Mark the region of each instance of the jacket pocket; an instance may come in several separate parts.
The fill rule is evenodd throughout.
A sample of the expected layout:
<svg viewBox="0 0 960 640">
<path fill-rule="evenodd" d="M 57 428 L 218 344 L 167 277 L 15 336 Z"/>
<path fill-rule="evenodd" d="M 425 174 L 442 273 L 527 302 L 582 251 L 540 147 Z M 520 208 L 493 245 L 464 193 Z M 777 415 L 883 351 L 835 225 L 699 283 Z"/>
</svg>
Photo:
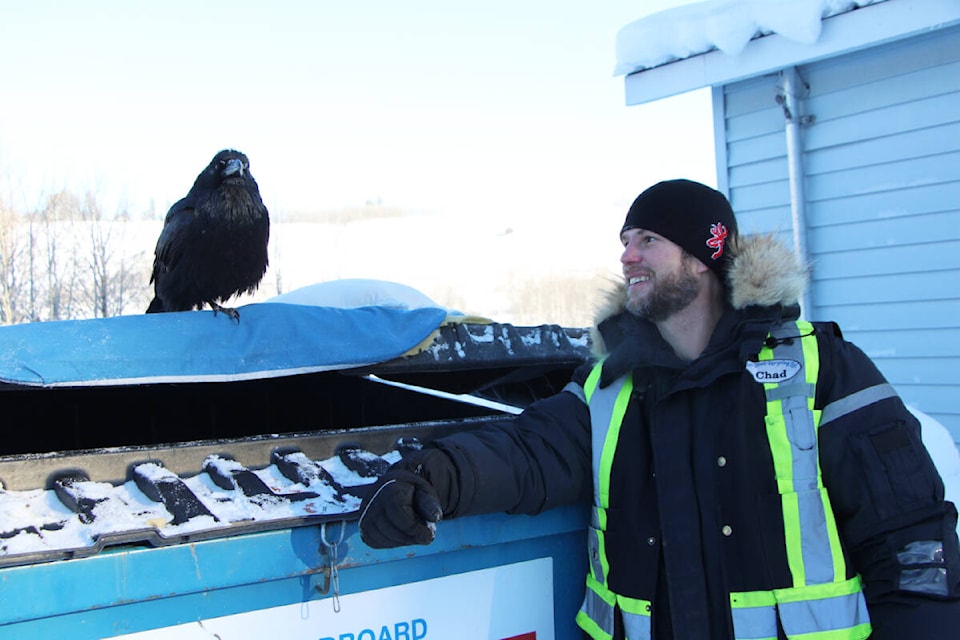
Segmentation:
<svg viewBox="0 0 960 640">
<path fill-rule="evenodd" d="M 609 566 L 604 567 L 611 590 L 623 595 L 648 598 L 653 591 L 657 578 L 661 542 L 658 529 L 651 522 L 637 522 L 615 508 L 607 511 L 607 531 L 599 532 L 591 527 L 588 536 L 588 546 L 592 564 L 595 549 L 599 551 L 599 556 L 608 558 Z"/>
<path fill-rule="evenodd" d="M 850 443 L 856 455 L 861 462 L 860 477 L 873 501 L 873 506 L 879 518 L 884 520 L 912 510 L 928 506 L 943 498 L 943 484 L 927 452 L 915 431 L 908 428 L 901 420 L 884 426 L 852 437 Z"/>
</svg>

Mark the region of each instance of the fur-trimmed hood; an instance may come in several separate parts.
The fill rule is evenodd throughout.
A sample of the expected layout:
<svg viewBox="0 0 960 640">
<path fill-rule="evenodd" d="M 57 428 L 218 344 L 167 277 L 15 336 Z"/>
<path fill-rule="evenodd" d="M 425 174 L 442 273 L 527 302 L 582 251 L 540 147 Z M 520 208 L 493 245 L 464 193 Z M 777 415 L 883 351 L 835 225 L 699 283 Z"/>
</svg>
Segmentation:
<svg viewBox="0 0 960 640">
<path fill-rule="evenodd" d="M 731 261 L 727 274 L 727 284 L 730 305 L 737 311 L 752 306 L 764 307 L 797 305 L 807 284 L 810 269 L 799 260 L 792 250 L 771 234 L 756 235 L 741 236 L 729 245 Z M 608 351 L 598 328 L 601 322 L 625 311 L 626 295 L 626 283 L 618 282 L 604 295 L 596 314 L 592 333 L 594 353 L 601 355 Z"/>
</svg>

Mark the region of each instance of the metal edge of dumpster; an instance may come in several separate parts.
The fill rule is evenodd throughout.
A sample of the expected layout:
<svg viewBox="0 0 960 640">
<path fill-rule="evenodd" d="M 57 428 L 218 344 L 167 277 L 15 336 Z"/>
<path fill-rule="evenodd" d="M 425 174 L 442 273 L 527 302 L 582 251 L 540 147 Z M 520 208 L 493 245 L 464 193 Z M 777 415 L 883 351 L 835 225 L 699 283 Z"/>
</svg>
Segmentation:
<svg viewBox="0 0 960 640">
<path fill-rule="evenodd" d="M 554 638 L 565 640 L 581 637 L 573 619 L 582 599 L 586 559 L 585 542 L 586 506 L 559 507 L 536 516 L 494 514 L 441 522 L 432 545 L 374 551 L 362 543 L 355 522 L 283 529 L 160 548 L 122 548 L 87 557 L 40 565 L 11 567 L 0 570 L 0 638 L 101 638 L 127 635 L 148 638 L 235 637 L 210 633 L 211 620 L 241 614 L 297 607 L 296 622 L 289 611 L 272 619 L 277 637 L 346 640 L 407 640 L 444 637 L 426 634 L 439 616 L 447 615 L 455 599 L 470 605 L 471 594 L 456 593 L 446 600 L 442 589 L 437 600 L 407 607 L 409 620 L 396 620 L 392 625 L 370 623 L 370 628 L 341 628 L 339 620 L 360 614 L 365 620 L 375 618 L 371 611 L 390 599 L 392 590 L 437 579 L 548 558 Z M 491 622 L 510 611 L 489 611 Z M 546 638 L 535 633 L 502 637 Z M 284 614 L 293 628 L 283 630 Z M 373 600 L 362 595 L 375 592 Z"/>
</svg>

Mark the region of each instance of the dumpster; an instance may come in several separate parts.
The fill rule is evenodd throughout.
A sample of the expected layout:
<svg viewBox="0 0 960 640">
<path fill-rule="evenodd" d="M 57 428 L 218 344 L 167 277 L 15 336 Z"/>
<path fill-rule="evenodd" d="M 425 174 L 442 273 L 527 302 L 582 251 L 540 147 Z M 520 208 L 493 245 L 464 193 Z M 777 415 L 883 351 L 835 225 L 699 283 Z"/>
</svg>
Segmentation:
<svg viewBox="0 0 960 640">
<path fill-rule="evenodd" d="M 356 524 L 360 502 L 386 468 L 406 449 L 438 435 L 508 417 L 536 400 L 560 391 L 576 367 L 591 358 L 588 330 L 556 326 L 520 327 L 452 313 L 439 307 L 399 308 L 374 305 L 350 308 L 260 302 L 240 307 L 240 320 L 207 311 L 40 323 L 0 328 L 0 589 L 0 638 L 299 638 L 317 640 L 524 639 L 579 638 L 573 619 L 583 594 L 587 504 L 560 508 L 532 517 L 498 514 L 441 522 L 432 545 L 375 551 L 361 543 Z"/>
</svg>

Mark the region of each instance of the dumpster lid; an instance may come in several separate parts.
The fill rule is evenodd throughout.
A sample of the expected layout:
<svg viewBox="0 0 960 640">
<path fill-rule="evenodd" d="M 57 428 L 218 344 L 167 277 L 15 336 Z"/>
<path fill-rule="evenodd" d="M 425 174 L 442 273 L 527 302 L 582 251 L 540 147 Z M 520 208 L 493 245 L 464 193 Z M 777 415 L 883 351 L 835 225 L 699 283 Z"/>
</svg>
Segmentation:
<svg viewBox="0 0 960 640">
<path fill-rule="evenodd" d="M 400 309 L 378 306 L 345 309 L 280 303 L 257 303 L 239 307 L 240 319 L 238 323 L 225 314 L 211 311 L 167 313 L 82 320 L 33 323 L 0 327 L 0 383 L 42 387 L 121 385 L 155 383 L 236 381 L 350 368 L 387 361 L 407 354 L 445 323 L 463 319 L 440 308 Z"/>
</svg>

